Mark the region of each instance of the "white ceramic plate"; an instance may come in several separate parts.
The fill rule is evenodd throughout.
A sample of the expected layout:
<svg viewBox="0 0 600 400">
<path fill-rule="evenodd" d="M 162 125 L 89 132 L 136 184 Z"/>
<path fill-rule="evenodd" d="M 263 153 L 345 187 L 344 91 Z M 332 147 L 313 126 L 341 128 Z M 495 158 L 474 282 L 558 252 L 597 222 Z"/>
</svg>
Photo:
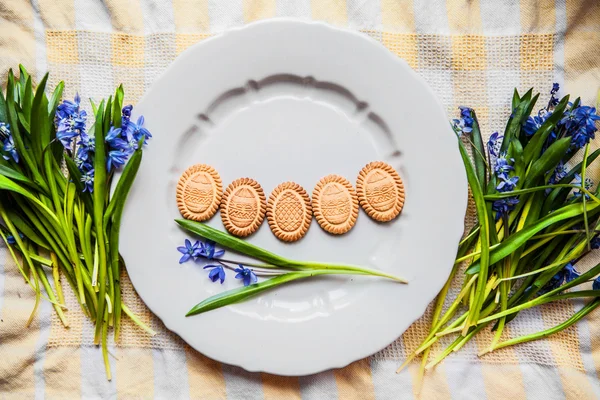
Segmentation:
<svg viewBox="0 0 600 400">
<path fill-rule="evenodd" d="M 143 114 L 153 137 L 148 146 L 124 213 L 120 245 L 132 282 L 145 303 L 173 331 L 200 352 L 212 358 L 250 370 L 285 375 L 305 375 L 345 365 L 372 354 L 394 341 L 421 315 L 447 279 L 462 232 L 467 199 L 467 183 L 454 136 L 442 107 L 426 84 L 402 61 L 375 41 L 357 33 L 335 29 L 324 24 L 273 20 L 245 26 L 192 46 L 174 62 L 134 109 L 136 115 Z M 355 228 L 338 238 L 325 233 L 314 220 L 305 238 L 291 245 L 276 240 L 266 222 L 248 241 L 290 258 L 356 264 L 385 270 L 410 279 L 408 286 L 377 278 L 357 277 L 324 277 L 285 286 L 245 302 L 186 319 L 185 314 L 193 306 L 210 295 L 241 285 L 230 272 L 224 285 L 208 281 L 206 270 L 191 262 L 179 266 L 177 248 L 189 236 L 172 221 L 179 217 L 174 190 L 180 174 L 193 163 L 208 163 L 218 170 L 225 186 L 237 178 L 247 176 L 259 181 L 267 194 L 279 183 L 292 179 L 310 192 L 321 177 L 334 172 L 354 182 L 360 169 L 370 161 L 383 160 L 393 165 L 404 180 L 407 201 L 400 217 L 388 224 L 375 223 L 361 210 Z M 208 223 L 223 230 L 219 214 Z"/>
</svg>

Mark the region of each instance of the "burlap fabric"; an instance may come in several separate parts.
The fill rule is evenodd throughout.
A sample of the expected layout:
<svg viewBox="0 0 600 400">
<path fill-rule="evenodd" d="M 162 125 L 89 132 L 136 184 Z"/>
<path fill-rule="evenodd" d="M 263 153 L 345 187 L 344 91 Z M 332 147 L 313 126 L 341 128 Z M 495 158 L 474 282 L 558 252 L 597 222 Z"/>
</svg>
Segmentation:
<svg viewBox="0 0 600 400">
<path fill-rule="evenodd" d="M 485 136 L 504 127 L 514 86 L 522 92 L 531 87 L 546 94 L 554 81 L 562 83 L 562 92 L 581 96 L 585 104 L 594 104 L 600 83 L 600 5 L 594 1 L 507 0 L 441 1 L 384 0 L 376 2 L 330 0 L 298 2 L 272 0 L 228 2 L 175 0 L 163 3 L 146 0 L 128 2 L 87 0 L 0 1 L 0 73 L 4 81 L 6 70 L 23 62 L 38 77 L 50 70 L 52 86 L 62 79 L 66 82 L 65 96 L 107 97 L 121 81 L 125 85 L 126 101 L 134 104 L 175 57 L 192 44 L 222 30 L 262 18 L 287 16 L 324 21 L 358 30 L 378 40 L 423 76 L 445 105 L 450 119 L 459 105 L 468 105 L 476 109 Z M 246 372 L 208 359 L 188 348 L 178 337 L 167 331 L 137 296 L 125 275 L 123 287 L 125 303 L 160 334 L 151 338 L 125 320 L 120 344 L 111 344 L 114 381 L 105 382 L 100 351 L 92 345 L 92 326 L 80 312 L 70 289 L 66 290 L 70 329 L 64 329 L 46 302 L 32 327 L 23 328 L 33 304 L 33 296 L 4 248 L 0 249 L 0 394 L 7 397 L 42 395 L 54 397 L 262 398 L 403 398 L 413 394 L 417 363 L 398 376 L 392 373 L 408 353 L 420 343 L 428 329 L 428 313 L 385 350 L 345 368 L 304 378 L 285 378 Z M 484 332 L 428 375 L 421 393 L 422 398 L 600 398 L 600 313 L 594 312 L 584 321 L 548 339 L 498 351 L 479 358 L 475 355 L 491 341 L 491 333 Z M 505 329 L 505 339 L 540 330 L 561 323 L 584 303 L 566 302 L 545 306 L 523 313 Z M 600 259 L 596 253 L 577 265 L 581 271 L 597 263 Z M 474 210 L 470 208 L 464 224 L 474 224 Z M 591 177 L 598 182 L 600 168 L 591 166 Z M 432 194 L 443 198 L 432 181 Z M 423 136 L 425 152 L 427 132 L 414 132 Z M 437 345 L 432 355 L 444 348 Z"/>
</svg>

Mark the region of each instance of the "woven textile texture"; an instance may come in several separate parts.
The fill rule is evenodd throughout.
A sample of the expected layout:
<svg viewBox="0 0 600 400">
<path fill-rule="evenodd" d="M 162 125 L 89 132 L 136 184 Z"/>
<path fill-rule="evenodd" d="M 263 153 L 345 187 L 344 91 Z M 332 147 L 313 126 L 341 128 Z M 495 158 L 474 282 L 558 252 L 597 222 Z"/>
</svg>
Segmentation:
<svg viewBox="0 0 600 400">
<path fill-rule="evenodd" d="M 223 2 L 215 0 L 134 0 L 125 2 L 114 0 L 0 0 L 0 82 L 5 83 L 7 69 L 23 64 L 39 79 L 48 70 L 52 87 L 62 80 L 66 82 L 65 99 L 79 92 L 83 98 L 107 98 L 119 83 L 124 83 L 127 103 L 135 104 L 153 82 L 177 56 L 189 46 L 226 29 L 264 18 L 283 16 L 322 21 L 356 30 L 382 43 L 416 70 L 435 91 L 452 119 L 457 113 L 457 105 L 468 105 L 476 110 L 484 135 L 503 130 L 515 86 L 522 93 L 531 87 L 547 96 L 553 82 L 561 82 L 561 92 L 581 96 L 584 103 L 594 105 L 600 84 L 600 3 L 596 1 L 556 0 L 381 0 L 377 1 L 357 0 L 239 0 Z M 70 329 L 63 328 L 48 302 L 43 302 L 32 326 L 24 328 L 35 298 L 23 280 L 5 247 L 0 247 L 0 398 L 62 398 L 81 397 L 237 399 L 330 399 L 390 399 L 415 397 L 417 362 L 397 376 L 394 371 L 428 333 L 428 313 L 385 350 L 345 368 L 297 379 L 249 372 L 210 360 L 189 348 L 180 338 L 169 332 L 138 298 L 126 275 L 122 277 L 125 303 L 159 334 L 151 338 L 125 319 L 120 342 L 110 344 L 113 381 L 106 381 L 100 350 L 92 344 L 93 328 L 81 312 L 69 287 L 65 291 Z M 533 399 L 600 398 L 600 312 L 594 312 L 585 320 L 553 337 L 476 357 L 492 339 L 491 332 L 484 332 L 426 376 L 420 396 L 426 399 L 449 398 Z M 581 307 L 583 302 L 566 302 L 540 307 L 521 314 L 505 329 L 505 339 L 555 326 Z M 581 271 L 598 263 L 600 256 L 596 252 L 577 265 Z M 592 165 L 589 176 L 599 182 L 600 168 Z M 475 214 L 470 206 L 464 225 L 473 225 Z M 437 345 L 432 353 L 433 357 L 445 348 Z M 457 294 L 458 282 L 450 291 Z"/>
</svg>

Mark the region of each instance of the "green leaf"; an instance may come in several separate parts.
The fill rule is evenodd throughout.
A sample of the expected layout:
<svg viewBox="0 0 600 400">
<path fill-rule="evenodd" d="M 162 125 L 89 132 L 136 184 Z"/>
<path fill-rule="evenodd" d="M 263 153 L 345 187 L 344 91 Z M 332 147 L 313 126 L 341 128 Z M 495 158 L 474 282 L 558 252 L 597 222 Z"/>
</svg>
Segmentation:
<svg viewBox="0 0 600 400">
<path fill-rule="evenodd" d="M 121 112 L 123 104 L 124 92 L 122 83 L 116 90 L 114 97 L 112 113 L 113 126 L 116 128 L 121 128 Z"/>
<path fill-rule="evenodd" d="M 471 113 L 473 119 L 473 123 L 472 130 L 470 134 L 472 143 L 473 151 L 472 153 L 475 165 L 475 170 L 479 181 L 483 188 L 485 187 L 487 182 L 487 173 L 485 156 L 486 152 L 484 146 L 484 145 L 475 111 L 473 109 Z"/>
<path fill-rule="evenodd" d="M 466 327 L 470 326 L 478 321 L 480 311 L 483 305 L 486 284 L 488 277 L 488 269 L 491 264 L 489 252 L 490 240 L 490 230 L 488 214 L 481 184 L 478 182 L 476 174 L 468 156 L 468 154 L 462 143 L 458 141 L 460 153 L 466 170 L 468 180 L 476 207 L 477 215 L 480 227 L 480 232 L 481 252 L 479 262 L 480 268 L 474 302 L 470 308 L 468 319 L 465 323 Z"/>
<path fill-rule="evenodd" d="M 47 104 L 47 99 L 44 92 L 47 82 L 48 74 L 46 74 L 38 86 L 33 101 L 31 116 L 31 130 L 32 146 L 37 160 L 42 160 L 42 150 L 50 143 L 50 129 L 48 117 Z M 53 177 L 48 176 L 47 168 L 45 171 L 47 180 L 49 180 Z M 50 181 L 50 190 L 53 191 L 52 184 Z"/>
<path fill-rule="evenodd" d="M 533 163 L 526 177 L 523 187 L 527 188 L 531 186 L 539 177 L 543 176 L 546 172 L 554 170 L 561 159 L 562 159 L 569 149 L 571 137 L 565 137 L 558 140 L 551 145 L 538 160 Z"/>
<path fill-rule="evenodd" d="M 59 102 L 61 100 L 63 91 L 64 89 L 64 82 L 60 81 L 58 85 L 57 85 L 49 102 L 48 107 L 48 112 L 49 115 L 53 120 L 55 112 Z"/>
<path fill-rule="evenodd" d="M 282 284 L 290 282 L 294 280 L 303 279 L 319 275 L 334 274 L 348 274 L 348 271 L 322 270 L 291 272 L 255 284 L 226 291 L 210 297 L 204 300 L 192 308 L 186 315 L 186 317 L 206 312 L 231 304 L 240 302 Z"/>
<path fill-rule="evenodd" d="M 521 100 L 518 93 L 517 89 L 515 87 L 513 94 L 511 106 L 511 109 L 514 110 L 519 104 Z"/>
<path fill-rule="evenodd" d="M 43 203 L 37 198 L 29 191 L 2 175 L 0 175 L 0 190 L 7 190 L 12 192 L 17 193 L 25 197 L 30 200 L 47 213 L 50 220 L 54 220 L 57 224 L 59 222 L 55 214 Z"/>
<path fill-rule="evenodd" d="M 31 77 L 27 77 L 25 86 L 22 89 L 22 98 L 21 107 L 24 115 L 29 126 L 29 121 L 31 113 L 33 94 L 32 86 Z"/>
<path fill-rule="evenodd" d="M 112 197 L 104 214 L 104 224 L 105 228 L 116 209 L 122 208 L 125 203 L 128 194 L 137 174 L 142 158 L 142 149 L 141 145 L 134 153 L 125 166 L 113 193 Z"/>
<path fill-rule="evenodd" d="M 21 124 L 27 133 L 30 133 L 31 131 L 29 123 L 24 114 L 22 111 L 19 111 L 17 115 L 18 115 L 18 119 Z"/>
<path fill-rule="evenodd" d="M 6 105 L 6 101 L 3 93 L 1 89 L 0 91 L 0 122 L 5 122 L 5 124 L 8 120 L 8 117 Z"/>
<path fill-rule="evenodd" d="M 500 151 L 502 152 L 507 151 L 509 145 L 513 138 L 518 138 L 522 126 L 524 121 L 528 116 L 526 113 L 529 104 L 528 101 L 522 101 L 516 108 L 513 112 L 513 116 L 509 120 L 506 127 Z M 532 92 L 530 90 L 528 93 Z"/>
<path fill-rule="evenodd" d="M 32 241 L 41 247 L 47 250 L 50 250 L 50 247 L 46 241 L 38 235 L 36 230 L 35 230 L 18 214 L 13 211 L 14 210 L 7 209 L 6 212 L 9 217 L 11 221 L 15 226 L 27 239 Z"/>
<path fill-rule="evenodd" d="M 272 265 L 278 265 L 283 266 L 291 263 L 292 261 L 270 252 L 241 239 L 235 237 L 217 229 L 211 227 L 205 224 L 194 221 L 181 219 L 174 220 L 182 227 L 187 230 L 216 243 L 224 247 Z"/>
<path fill-rule="evenodd" d="M 4 176 L 8 178 L 25 184 L 31 188 L 43 193 L 47 194 L 41 187 L 32 181 L 26 176 L 7 165 L 0 163 L 0 175 Z"/>
<path fill-rule="evenodd" d="M 93 207 L 92 200 L 88 192 L 83 192 L 84 188 L 84 185 L 81 180 L 82 176 L 81 173 L 74 162 L 70 157 L 65 157 L 65 162 L 69 173 L 70 179 L 77 188 L 77 192 L 84 203 L 85 206 L 90 216 L 93 212 Z"/>
</svg>

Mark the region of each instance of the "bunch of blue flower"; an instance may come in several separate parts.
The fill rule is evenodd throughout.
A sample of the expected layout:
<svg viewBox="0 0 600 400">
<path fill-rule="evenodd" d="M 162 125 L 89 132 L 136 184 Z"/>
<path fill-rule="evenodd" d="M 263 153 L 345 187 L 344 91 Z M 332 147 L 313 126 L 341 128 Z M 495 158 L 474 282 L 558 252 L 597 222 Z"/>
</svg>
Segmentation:
<svg viewBox="0 0 600 400">
<path fill-rule="evenodd" d="M 151 135 L 144 126 L 144 119 L 131 120 L 132 106 L 123 106 L 124 91 L 121 85 L 113 95 L 97 104 L 91 103 L 94 114 L 90 115 L 82 108 L 80 96 L 61 101 L 64 83 L 60 81 L 50 96 L 46 95 L 48 74 L 37 84 L 22 65 L 18 78 L 9 70 L 5 93 L 0 93 L 0 170 L 0 236 L 8 246 L 24 279 L 34 291 L 36 300 L 29 322 L 31 322 L 42 298 L 50 300 L 60 321 L 68 327 L 60 276 L 67 280 L 84 312 L 95 325 L 94 343 L 102 345 L 103 354 L 108 361 L 107 336 L 112 328 L 116 342 L 119 336 L 122 313 L 147 332 L 154 333 L 124 305 L 121 296 L 120 281 L 122 262 L 119 253 L 119 234 L 121 217 L 126 199 L 142 159 L 142 145 Z M 109 192 L 117 167 L 123 172 L 113 194 Z M 110 380 L 110 367 L 107 361 L 105 369 Z"/>
<path fill-rule="evenodd" d="M 73 151 L 75 155 L 73 161 L 81 173 L 81 181 L 84 185 L 84 192 L 93 192 L 95 169 L 94 171 L 95 137 L 86 132 L 87 112 L 80 109 L 80 96 L 76 93 L 74 101 L 64 100 L 57 108 L 55 120 L 57 138 L 62 144 L 66 150 Z M 144 126 L 144 117 L 140 116 L 136 122 L 131 121 L 132 104 L 122 107 L 120 127 L 111 126 L 105 138 L 105 142 L 108 146 L 106 158 L 106 168 L 108 172 L 121 168 L 138 148 L 138 143 L 143 140 L 143 145 L 147 144 L 147 140 L 153 136 Z"/>
<path fill-rule="evenodd" d="M 459 147 L 476 207 L 478 222 L 459 245 L 458 258 L 446 288 L 459 272 L 461 261 L 468 261 L 463 287 L 456 297 L 439 296 L 435 309 L 442 310 L 445 303 L 468 304 L 463 309 L 455 307 L 441 313 L 421 346 L 408 357 L 408 361 L 434 344 L 440 335 L 459 335 L 449 347 L 430 363 L 425 356 L 422 370 L 431 368 L 449 354 L 462 346 L 485 327 L 493 331 L 493 339 L 484 353 L 512 345 L 542 338 L 566 328 L 600 306 L 600 263 L 585 272 L 577 267 L 580 260 L 600 247 L 600 190 L 587 175 L 588 170 L 600 155 L 600 150 L 593 141 L 600 117 L 594 107 L 585 105 L 578 99 L 571 102 L 568 95 L 559 100 L 559 85 L 555 83 L 544 108 L 534 111 L 538 96 L 531 90 L 521 96 L 516 90 L 512 99 L 512 110 L 503 134 L 493 132 L 486 144 L 482 138 L 475 110 L 460 106 L 460 117 L 450 123 L 459 138 Z M 523 310 L 556 301 L 562 301 L 579 297 L 591 300 L 560 325 L 537 333 L 501 341 L 504 327 Z M 581 290 L 569 290 L 585 284 Z"/>
</svg>

